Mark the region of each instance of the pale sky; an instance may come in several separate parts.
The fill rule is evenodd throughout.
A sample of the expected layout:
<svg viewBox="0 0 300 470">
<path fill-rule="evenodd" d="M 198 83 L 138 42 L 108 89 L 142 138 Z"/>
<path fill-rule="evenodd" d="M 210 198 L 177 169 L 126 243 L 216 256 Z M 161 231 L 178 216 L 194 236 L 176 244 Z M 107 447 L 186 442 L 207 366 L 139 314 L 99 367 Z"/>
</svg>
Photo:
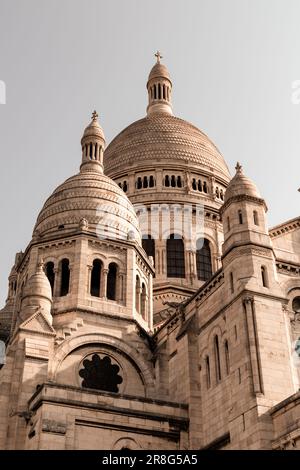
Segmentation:
<svg viewBox="0 0 300 470">
<path fill-rule="evenodd" d="M 0 104 L 0 152 L 2 164 L 0 175 L 0 196 L 2 215 L 0 247 L 0 304 L 4 303 L 7 291 L 7 279 L 16 252 L 25 249 L 30 239 L 36 218 L 45 200 L 58 185 L 78 170 L 81 158 L 80 139 L 94 109 L 98 111 L 108 142 L 127 125 L 145 115 L 147 100 L 146 85 L 147 77 L 155 59 L 153 54 L 159 48 L 172 77 L 174 114 L 191 122 L 209 135 L 224 156 L 232 173 L 237 159 L 243 164 L 245 173 L 256 182 L 269 207 L 268 219 L 270 227 L 299 215 L 300 188 L 300 104 L 292 104 L 292 83 L 300 78 L 300 0 L 38 0 L 0 0 L 0 80 L 5 82 L 7 91 L 6 104 Z"/>
</svg>

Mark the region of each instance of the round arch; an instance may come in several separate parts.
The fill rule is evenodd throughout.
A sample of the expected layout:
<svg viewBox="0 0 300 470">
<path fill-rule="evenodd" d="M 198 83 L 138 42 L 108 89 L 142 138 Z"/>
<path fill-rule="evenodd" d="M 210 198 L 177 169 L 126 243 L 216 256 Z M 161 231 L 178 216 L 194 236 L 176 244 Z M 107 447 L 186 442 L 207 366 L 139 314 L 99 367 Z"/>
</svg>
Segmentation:
<svg viewBox="0 0 300 470">
<path fill-rule="evenodd" d="M 147 396 L 148 390 L 154 387 L 154 374 L 147 363 L 143 358 L 138 356 L 139 352 L 135 349 L 120 339 L 112 336 L 101 333 L 87 333 L 71 338 L 65 341 L 58 347 L 49 371 L 49 378 L 54 381 L 56 380 L 56 376 L 60 366 L 64 359 L 77 349 L 88 344 L 97 344 L 106 345 L 121 352 L 124 356 L 128 356 L 135 365 L 140 374 L 142 380 L 145 386 L 145 392 Z"/>
<path fill-rule="evenodd" d="M 142 448 L 139 443 L 135 440 L 131 438 L 127 437 L 125 437 L 117 440 L 112 447 L 113 450 L 120 450 L 124 449 L 133 450 L 141 450 Z"/>
</svg>

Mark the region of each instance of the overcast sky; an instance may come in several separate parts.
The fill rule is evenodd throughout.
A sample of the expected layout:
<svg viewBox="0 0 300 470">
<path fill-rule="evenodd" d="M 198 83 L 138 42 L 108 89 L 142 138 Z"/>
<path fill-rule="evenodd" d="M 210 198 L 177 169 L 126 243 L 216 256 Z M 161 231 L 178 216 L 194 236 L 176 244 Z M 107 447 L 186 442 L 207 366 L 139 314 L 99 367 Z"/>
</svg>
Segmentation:
<svg viewBox="0 0 300 470">
<path fill-rule="evenodd" d="M 0 260 L 0 305 L 4 302 L 7 290 L 7 278 L 16 252 L 24 249 L 30 240 L 35 220 L 45 200 L 59 183 L 78 171 L 81 158 L 80 141 L 84 127 L 88 124 L 92 110 L 97 109 L 108 142 L 127 125 L 145 115 L 147 96 L 145 88 L 148 74 L 154 62 L 154 51 L 160 49 L 173 81 L 173 106 L 175 115 L 188 120 L 206 132 L 223 154 L 232 173 L 237 159 L 243 164 L 245 172 L 256 182 L 269 207 L 269 226 L 277 224 L 299 215 L 300 185 L 300 105 L 292 103 L 292 83 L 300 79 L 300 0 L 57 0 L 0 0 L 0 80 L 4 81 L 7 89 L 6 104 L 0 104 L 0 151 L 2 167 L 0 174 L 1 227 Z"/>
</svg>

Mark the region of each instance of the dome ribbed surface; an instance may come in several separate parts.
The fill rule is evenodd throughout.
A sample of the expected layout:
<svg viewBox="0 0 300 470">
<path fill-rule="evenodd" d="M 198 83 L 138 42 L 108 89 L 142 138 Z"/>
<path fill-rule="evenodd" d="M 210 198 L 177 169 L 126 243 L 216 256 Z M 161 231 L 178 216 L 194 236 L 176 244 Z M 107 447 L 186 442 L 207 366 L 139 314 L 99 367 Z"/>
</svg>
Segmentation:
<svg viewBox="0 0 300 470">
<path fill-rule="evenodd" d="M 166 66 L 161 63 L 156 63 L 151 70 L 149 76 L 148 81 L 149 81 L 154 78 L 166 78 L 170 80 L 170 76 Z"/>
<path fill-rule="evenodd" d="M 82 171 L 82 172 L 68 179 L 54 191 L 52 195 L 46 201 L 38 217 L 34 230 L 34 235 L 41 236 L 56 234 L 61 231 L 73 231 L 79 227 L 82 219 L 86 219 L 88 223 L 88 231 L 99 234 L 104 238 L 127 240 L 128 238 L 132 239 L 132 233 L 136 234 L 134 238 L 140 242 L 140 234 L 138 226 L 138 221 L 133 207 L 124 192 L 120 189 L 118 185 L 104 174 L 90 171 Z"/>
<path fill-rule="evenodd" d="M 165 113 L 151 115 L 133 123 L 121 132 L 110 144 L 104 152 L 104 162 L 105 172 L 110 176 L 121 169 L 128 169 L 132 166 L 138 166 L 148 161 L 156 162 L 169 160 L 170 164 L 185 164 L 190 168 L 203 169 L 210 173 L 217 175 L 229 182 L 230 176 L 229 171 L 223 157 L 217 148 L 205 134 L 187 121 L 181 119 Z"/>
<path fill-rule="evenodd" d="M 225 195 L 225 202 L 226 202 L 233 197 L 245 195 L 257 198 L 262 198 L 256 186 L 253 181 L 242 172 L 240 171 L 233 177 L 228 186 Z"/>
<path fill-rule="evenodd" d="M 42 269 L 40 269 L 33 275 L 29 279 L 25 288 L 24 295 L 27 296 L 40 296 L 48 298 L 50 301 L 52 298 L 52 294 L 51 287 L 49 281 L 47 277 Z"/>
<path fill-rule="evenodd" d="M 82 139 L 89 137 L 98 137 L 104 140 L 105 140 L 105 138 L 104 133 L 102 128 L 97 120 L 92 120 L 92 121 L 85 129 Z"/>
</svg>

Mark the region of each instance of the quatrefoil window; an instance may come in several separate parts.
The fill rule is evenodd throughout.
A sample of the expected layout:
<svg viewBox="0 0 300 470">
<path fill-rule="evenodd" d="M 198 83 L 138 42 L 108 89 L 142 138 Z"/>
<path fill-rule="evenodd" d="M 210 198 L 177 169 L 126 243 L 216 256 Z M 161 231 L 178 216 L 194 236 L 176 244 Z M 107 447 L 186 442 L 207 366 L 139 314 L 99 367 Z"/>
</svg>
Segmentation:
<svg viewBox="0 0 300 470">
<path fill-rule="evenodd" d="M 123 378 L 119 375 L 120 367 L 116 364 L 112 364 L 111 358 L 108 356 L 104 356 L 101 360 L 101 358 L 98 354 L 94 354 L 91 359 L 85 359 L 83 362 L 83 368 L 79 370 L 79 375 L 83 378 L 82 385 L 83 388 L 89 388 L 117 393 L 119 390 L 119 384 L 123 383 Z"/>
</svg>

